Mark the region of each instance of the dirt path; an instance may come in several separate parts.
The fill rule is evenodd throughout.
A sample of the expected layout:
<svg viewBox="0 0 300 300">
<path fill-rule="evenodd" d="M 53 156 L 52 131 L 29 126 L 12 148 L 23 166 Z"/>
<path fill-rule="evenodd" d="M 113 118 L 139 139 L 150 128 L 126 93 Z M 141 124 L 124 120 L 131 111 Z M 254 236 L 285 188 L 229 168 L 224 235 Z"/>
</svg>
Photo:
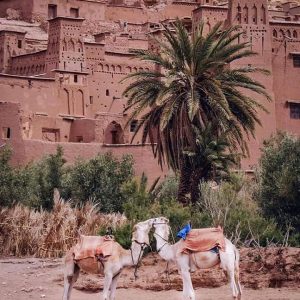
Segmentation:
<svg viewBox="0 0 300 300">
<path fill-rule="evenodd" d="M 62 267 L 61 260 L 31 259 L 0 259 L 0 300 L 44 299 L 55 300 L 61 299 L 63 289 L 62 284 Z M 175 300 L 180 299 L 181 292 L 173 290 L 169 291 L 160 291 L 158 292 L 131 288 L 126 289 L 118 289 L 116 300 L 165 300 L 170 299 Z M 286 288 L 278 289 L 262 289 L 258 290 L 244 289 L 244 300 L 248 299 L 263 300 L 300 300 L 300 286 L 299 289 L 290 289 Z M 199 300 L 205 300 L 218 299 L 227 300 L 231 299 L 228 285 L 222 287 L 210 289 L 206 288 L 197 289 L 196 293 Z M 74 289 L 72 300 L 100 300 L 100 292 L 94 293 L 90 293 Z M 125 279 L 133 280 L 129 278 L 128 272 L 123 279 L 123 287 Z"/>
</svg>

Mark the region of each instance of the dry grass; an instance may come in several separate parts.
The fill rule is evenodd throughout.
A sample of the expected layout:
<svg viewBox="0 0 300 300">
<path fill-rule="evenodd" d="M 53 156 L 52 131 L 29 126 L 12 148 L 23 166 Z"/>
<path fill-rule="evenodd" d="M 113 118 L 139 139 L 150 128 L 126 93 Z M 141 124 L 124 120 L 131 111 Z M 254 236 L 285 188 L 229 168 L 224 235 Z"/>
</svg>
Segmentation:
<svg viewBox="0 0 300 300">
<path fill-rule="evenodd" d="M 0 211 L 0 255 L 14 255 L 18 256 L 33 255 L 39 257 L 61 257 L 70 247 L 76 243 L 78 237 L 78 233 L 89 235 L 95 235 L 101 227 L 111 226 L 115 228 L 123 224 L 126 220 L 124 216 L 120 214 L 112 214 L 106 215 L 99 213 L 98 208 L 90 202 L 81 207 L 72 208 L 69 203 L 61 199 L 57 192 L 54 197 L 55 204 L 52 212 L 44 211 L 35 211 L 21 205 L 17 205 L 12 208 L 2 208 Z"/>
</svg>

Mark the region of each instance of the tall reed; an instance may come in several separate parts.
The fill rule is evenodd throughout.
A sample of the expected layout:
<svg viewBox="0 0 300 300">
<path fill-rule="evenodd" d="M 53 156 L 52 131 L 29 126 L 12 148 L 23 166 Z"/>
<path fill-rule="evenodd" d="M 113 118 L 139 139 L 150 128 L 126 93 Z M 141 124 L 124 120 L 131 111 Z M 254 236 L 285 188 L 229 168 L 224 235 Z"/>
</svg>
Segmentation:
<svg viewBox="0 0 300 300">
<path fill-rule="evenodd" d="M 61 257 L 71 247 L 76 243 L 79 234 L 92 235 L 96 235 L 100 228 L 111 226 L 114 228 L 121 226 L 126 222 L 126 218 L 121 214 L 105 214 L 99 213 L 98 207 L 90 202 L 86 202 L 84 205 L 73 208 L 70 203 L 61 199 L 58 192 L 55 192 L 54 199 L 54 206 L 52 211 L 46 211 L 44 210 L 36 211 L 19 204 L 11 208 L 4 208 L 0 209 L 0 255 L 6 256 L 9 255 L 21 256 L 32 255 L 39 257 Z"/>
</svg>

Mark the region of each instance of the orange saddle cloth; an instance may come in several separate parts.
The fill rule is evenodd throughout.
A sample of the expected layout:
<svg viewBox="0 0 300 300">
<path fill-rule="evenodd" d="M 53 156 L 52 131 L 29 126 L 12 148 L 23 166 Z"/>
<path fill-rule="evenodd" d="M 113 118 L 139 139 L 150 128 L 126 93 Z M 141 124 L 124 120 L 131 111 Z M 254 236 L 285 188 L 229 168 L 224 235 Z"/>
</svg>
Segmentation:
<svg viewBox="0 0 300 300">
<path fill-rule="evenodd" d="M 114 244 L 116 243 L 113 238 L 112 238 L 108 236 L 81 236 L 80 239 L 79 243 L 77 243 L 73 250 L 74 260 L 79 260 L 87 258 L 96 258 L 97 256 L 106 257 L 112 255 L 113 249 Z"/>
<path fill-rule="evenodd" d="M 201 252 L 208 251 L 216 247 L 225 252 L 225 239 L 222 228 L 218 227 L 219 228 L 210 228 L 196 229 L 192 229 L 187 235 L 185 240 L 182 240 L 182 248 L 181 252 L 187 253 L 194 252 Z"/>
</svg>

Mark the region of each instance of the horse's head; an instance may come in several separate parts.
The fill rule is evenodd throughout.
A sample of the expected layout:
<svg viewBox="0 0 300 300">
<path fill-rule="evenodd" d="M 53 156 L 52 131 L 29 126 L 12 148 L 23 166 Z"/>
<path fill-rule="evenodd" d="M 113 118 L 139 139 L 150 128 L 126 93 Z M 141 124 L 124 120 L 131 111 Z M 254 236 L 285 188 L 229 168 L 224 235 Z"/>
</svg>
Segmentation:
<svg viewBox="0 0 300 300">
<path fill-rule="evenodd" d="M 169 221 L 167 218 L 163 217 L 157 217 L 159 218 L 154 218 L 152 223 L 154 228 L 155 228 L 155 234 L 167 240 L 169 236 L 170 231 L 169 226 Z"/>
<path fill-rule="evenodd" d="M 132 241 L 134 241 L 140 244 L 144 244 L 149 245 L 149 232 L 152 227 L 153 223 L 153 219 L 151 219 L 141 222 L 138 223 L 134 225 L 133 230 L 132 237 Z"/>
<path fill-rule="evenodd" d="M 169 220 L 167 218 L 163 217 L 159 217 L 157 218 L 149 219 L 152 220 L 152 225 L 153 223 L 154 228 L 156 228 L 161 225 L 167 225 L 169 224 Z"/>
</svg>

